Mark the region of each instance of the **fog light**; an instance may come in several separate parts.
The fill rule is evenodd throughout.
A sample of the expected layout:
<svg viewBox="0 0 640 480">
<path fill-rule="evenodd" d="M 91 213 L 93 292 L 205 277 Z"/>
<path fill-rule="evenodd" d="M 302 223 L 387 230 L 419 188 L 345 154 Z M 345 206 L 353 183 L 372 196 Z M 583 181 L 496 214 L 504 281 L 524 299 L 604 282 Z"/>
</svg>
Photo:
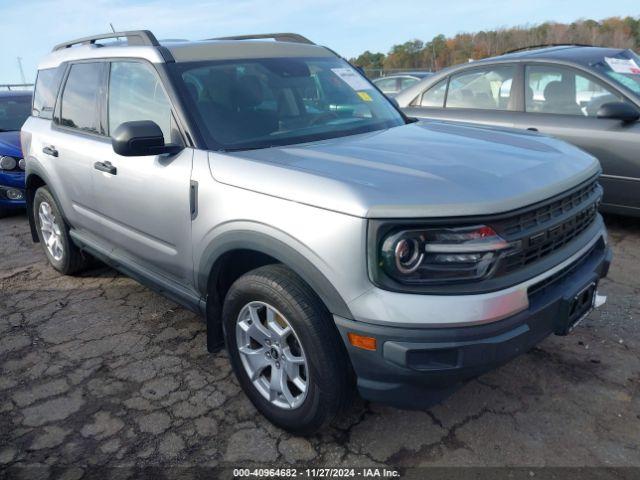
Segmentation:
<svg viewBox="0 0 640 480">
<path fill-rule="evenodd" d="M 25 197 L 24 196 L 22 191 L 17 189 L 7 189 L 6 191 L 6 195 L 9 200 L 21 200 Z"/>
<path fill-rule="evenodd" d="M 349 332 L 348 335 L 349 342 L 355 347 L 360 348 L 366 350 L 375 351 L 377 347 L 377 342 L 375 338 L 371 337 L 363 336 L 355 333 Z"/>
</svg>

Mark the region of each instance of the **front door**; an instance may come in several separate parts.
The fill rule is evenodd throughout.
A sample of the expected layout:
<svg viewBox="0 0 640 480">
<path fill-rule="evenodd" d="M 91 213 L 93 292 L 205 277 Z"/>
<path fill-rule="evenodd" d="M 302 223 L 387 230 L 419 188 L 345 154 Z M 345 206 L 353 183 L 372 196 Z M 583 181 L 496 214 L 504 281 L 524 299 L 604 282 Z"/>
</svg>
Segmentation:
<svg viewBox="0 0 640 480">
<path fill-rule="evenodd" d="M 625 101 L 624 97 L 588 74 L 569 67 L 547 64 L 532 64 L 526 66 L 525 77 L 525 112 L 514 115 L 516 127 L 533 130 L 559 138 L 575 145 L 598 158 L 603 168 L 601 180 L 604 190 L 604 204 L 629 207 L 640 209 L 640 157 L 637 150 L 640 143 L 640 122 L 626 124 L 618 120 L 597 118 L 597 112 L 602 104 L 609 102 Z"/>
<path fill-rule="evenodd" d="M 116 154 L 109 144 L 96 159 L 97 166 L 94 170 L 94 181 L 97 209 L 102 218 L 105 238 L 114 246 L 116 254 L 124 255 L 147 269 L 185 285 L 193 285 L 193 269 L 191 239 L 190 184 L 193 150 L 188 148 L 175 155 L 164 155 L 133 157 L 124 157 Z M 113 61 L 110 66 L 107 107 L 108 114 L 107 127 L 111 135 L 121 123 L 138 120 L 151 120 L 158 124 L 163 132 L 166 143 L 181 143 L 182 139 L 175 125 L 171 105 L 155 70 L 150 64 L 140 61 Z"/>
</svg>

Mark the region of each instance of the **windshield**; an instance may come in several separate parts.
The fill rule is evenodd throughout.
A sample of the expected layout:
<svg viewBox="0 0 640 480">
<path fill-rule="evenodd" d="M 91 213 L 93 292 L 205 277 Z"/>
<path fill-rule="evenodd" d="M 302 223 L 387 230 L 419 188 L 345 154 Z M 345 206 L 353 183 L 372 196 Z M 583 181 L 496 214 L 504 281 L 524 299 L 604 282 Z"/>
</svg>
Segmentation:
<svg viewBox="0 0 640 480">
<path fill-rule="evenodd" d="M 7 131 L 14 131 L 19 130 L 27 119 L 31 112 L 31 95 L 10 95 L 8 96 L 0 95 L 0 132 Z"/>
<path fill-rule="evenodd" d="M 640 95 L 640 56 L 630 50 L 626 50 L 611 57 L 605 57 L 600 61 L 591 66 L 603 72 L 617 83 L 626 87 L 637 95 Z"/>
<path fill-rule="evenodd" d="M 340 58 L 289 58 L 247 59 L 228 61 L 213 61 L 175 64 L 188 99 L 193 104 L 196 120 L 203 128 L 209 148 L 231 150 L 257 149 L 319 140 L 389 128 L 404 124 L 402 116 L 362 75 Z"/>
</svg>

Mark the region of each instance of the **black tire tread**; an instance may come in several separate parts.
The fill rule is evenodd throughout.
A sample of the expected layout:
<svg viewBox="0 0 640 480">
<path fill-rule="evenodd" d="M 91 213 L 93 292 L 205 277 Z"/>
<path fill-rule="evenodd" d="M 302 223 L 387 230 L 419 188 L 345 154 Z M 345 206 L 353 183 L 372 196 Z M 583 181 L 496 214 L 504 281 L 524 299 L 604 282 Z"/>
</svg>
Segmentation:
<svg viewBox="0 0 640 480">
<path fill-rule="evenodd" d="M 325 394 L 325 400 L 320 407 L 324 410 L 323 415 L 324 419 L 321 423 L 300 429 L 286 428 L 299 434 L 310 434 L 325 427 L 342 411 L 349 405 L 353 397 L 353 387 L 350 374 L 350 365 L 346 351 L 329 311 L 310 286 L 295 273 L 283 264 L 270 264 L 251 271 L 239 278 L 231 287 L 226 300 L 232 300 L 235 293 L 246 287 L 265 289 L 274 293 L 293 308 L 298 307 L 308 320 L 305 324 L 310 335 L 318 339 L 323 348 L 314 353 L 322 357 L 317 363 L 331 374 L 321 380 L 319 387 Z"/>
<path fill-rule="evenodd" d="M 37 209 L 39 205 L 38 197 L 44 197 L 55 211 L 54 212 L 56 216 L 62 224 L 65 246 L 65 260 L 63 264 L 58 266 L 50 262 L 55 269 L 66 275 L 73 275 L 85 270 L 90 261 L 89 257 L 82 252 L 73 242 L 69 233 L 70 228 L 63 215 L 54 197 L 46 186 L 42 186 L 36 190 L 33 204 L 35 221 L 38 222 L 38 213 Z M 38 224 L 37 232 L 41 243 L 43 242 L 42 235 Z"/>
</svg>

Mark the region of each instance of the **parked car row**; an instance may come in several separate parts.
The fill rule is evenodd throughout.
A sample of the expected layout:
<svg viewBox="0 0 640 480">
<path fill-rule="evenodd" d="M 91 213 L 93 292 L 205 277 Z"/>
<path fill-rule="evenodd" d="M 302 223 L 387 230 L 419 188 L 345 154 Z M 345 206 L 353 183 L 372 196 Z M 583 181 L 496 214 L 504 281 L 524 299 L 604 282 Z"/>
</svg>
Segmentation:
<svg viewBox="0 0 640 480">
<path fill-rule="evenodd" d="M 415 72 L 399 72 L 392 75 L 384 76 L 373 80 L 373 83 L 386 95 L 392 97 L 396 95 L 400 92 L 433 75 L 433 72 L 427 72 L 417 71 Z"/>
<path fill-rule="evenodd" d="M 399 93 L 395 98 L 406 114 L 412 117 L 437 119 L 527 130 L 553 136 L 571 143 L 592 154 L 600 160 L 603 170 L 600 180 L 604 188 L 603 210 L 626 215 L 640 216 L 640 86 L 640 57 L 631 50 L 576 46 L 558 46 L 519 52 L 448 68 Z"/>
</svg>

